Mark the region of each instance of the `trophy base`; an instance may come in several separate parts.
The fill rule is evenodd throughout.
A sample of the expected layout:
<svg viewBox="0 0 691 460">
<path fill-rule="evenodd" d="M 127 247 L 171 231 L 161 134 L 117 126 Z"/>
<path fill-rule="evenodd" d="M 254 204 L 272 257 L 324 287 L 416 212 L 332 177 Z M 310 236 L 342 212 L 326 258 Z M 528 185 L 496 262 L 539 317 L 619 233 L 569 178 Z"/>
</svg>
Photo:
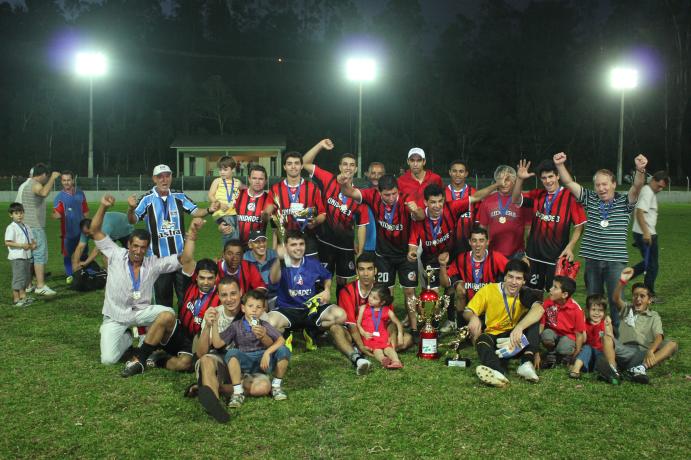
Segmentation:
<svg viewBox="0 0 691 460">
<path fill-rule="evenodd" d="M 438 338 L 436 333 L 432 332 L 422 331 L 420 334 L 420 339 L 418 347 L 418 352 L 417 356 L 422 359 L 432 360 L 436 360 L 440 358 L 440 355 L 438 351 Z"/>
<path fill-rule="evenodd" d="M 449 367 L 458 367 L 465 368 L 470 367 L 471 363 L 471 360 L 467 358 L 459 358 L 455 359 L 447 358 L 446 361 L 446 365 Z"/>
</svg>

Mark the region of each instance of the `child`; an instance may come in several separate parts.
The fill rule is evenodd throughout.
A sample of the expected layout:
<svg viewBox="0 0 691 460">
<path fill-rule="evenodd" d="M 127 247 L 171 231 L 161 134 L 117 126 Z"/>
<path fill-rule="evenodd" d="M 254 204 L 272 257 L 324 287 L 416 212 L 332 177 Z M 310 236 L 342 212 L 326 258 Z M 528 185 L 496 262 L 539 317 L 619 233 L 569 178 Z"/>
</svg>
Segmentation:
<svg viewBox="0 0 691 460">
<path fill-rule="evenodd" d="M 233 229 L 228 233 L 223 233 L 223 241 L 240 238 L 237 223 L 237 213 L 235 208 L 235 204 L 243 185 L 241 181 L 233 176 L 235 170 L 236 162 L 232 157 L 224 156 L 219 160 L 218 164 L 220 177 L 215 179 L 212 183 L 209 190 L 208 195 L 210 202 L 216 201 L 220 203 L 220 209 L 212 214 L 215 217 L 220 229 L 225 226 L 229 226 Z"/>
<path fill-rule="evenodd" d="M 282 380 L 286 373 L 291 353 L 285 345 L 285 340 L 277 330 L 267 322 L 259 318 L 265 311 L 266 298 L 263 291 L 252 290 L 246 293 L 242 307 L 243 316 L 231 323 L 229 327 L 219 334 L 216 328 L 212 329 L 212 338 L 213 346 L 218 349 L 222 348 L 229 344 L 234 343 L 236 348 L 228 350 L 225 357 L 233 387 L 233 394 L 227 406 L 235 409 L 241 406 L 244 401 L 244 390 L 242 382 L 242 373 L 274 372 L 274 377 L 271 384 L 271 392 L 274 400 L 284 400 L 288 398 L 282 387 Z"/>
<path fill-rule="evenodd" d="M 545 367 L 550 368 L 556 365 L 558 357 L 567 362 L 579 354 L 585 339 L 585 318 L 581 307 L 571 298 L 576 289 L 576 284 L 573 279 L 563 276 L 555 276 L 549 292 L 549 298 L 544 303 L 544 313 L 541 319 L 541 339 L 542 343 L 548 351 L 545 361 Z"/>
<path fill-rule="evenodd" d="M 7 226 L 5 234 L 5 244 L 8 248 L 8 256 L 12 269 L 13 279 L 12 277 L 13 303 L 15 306 L 22 307 L 31 303 L 32 299 L 26 296 L 26 288 L 29 284 L 31 280 L 31 266 L 32 250 L 36 249 L 36 245 L 31 228 L 23 223 L 24 215 L 24 209 L 21 203 L 13 202 L 9 208 L 9 213 L 12 219 L 12 223 Z"/>
<path fill-rule="evenodd" d="M 615 344 L 616 361 L 620 369 L 625 369 L 625 376 L 635 382 L 646 384 L 650 382 L 646 370 L 659 364 L 674 354 L 678 350 L 677 342 L 665 340 L 659 313 L 649 310 L 653 297 L 653 292 L 644 283 L 635 283 L 632 287 L 632 303 L 625 303 L 621 296 L 623 288 L 633 276 L 634 268 L 628 267 L 621 272 L 619 283 L 612 296 L 620 314 L 619 337 Z"/>
<path fill-rule="evenodd" d="M 387 328 L 389 321 L 393 322 L 396 326 L 398 343 L 403 343 L 403 330 L 402 325 L 395 315 L 392 305 L 393 297 L 389 289 L 383 285 L 375 285 L 370 292 L 367 304 L 360 307 L 357 322 L 358 329 L 363 339 L 363 344 L 372 350 L 376 359 L 387 369 L 399 369 L 403 366 L 394 348 L 389 342 L 389 336 Z"/>
<path fill-rule="evenodd" d="M 594 294 L 586 297 L 586 305 L 588 313 L 588 318 L 586 322 L 586 341 L 581 351 L 577 356 L 575 361 L 569 372 L 569 378 L 579 379 L 581 376 L 581 368 L 586 372 L 592 369 L 594 364 L 601 360 L 604 352 L 605 358 L 613 364 L 615 363 L 613 351 L 608 353 L 611 347 L 603 347 L 604 336 L 613 337 L 613 331 L 610 317 L 606 314 L 607 310 L 607 302 L 605 297 L 600 294 Z M 611 379 L 608 379 L 611 383 L 618 383 L 619 377 L 614 364 L 612 371 L 614 371 Z M 617 382 L 612 381 L 612 379 L 617 380 Z"/>
</svg>

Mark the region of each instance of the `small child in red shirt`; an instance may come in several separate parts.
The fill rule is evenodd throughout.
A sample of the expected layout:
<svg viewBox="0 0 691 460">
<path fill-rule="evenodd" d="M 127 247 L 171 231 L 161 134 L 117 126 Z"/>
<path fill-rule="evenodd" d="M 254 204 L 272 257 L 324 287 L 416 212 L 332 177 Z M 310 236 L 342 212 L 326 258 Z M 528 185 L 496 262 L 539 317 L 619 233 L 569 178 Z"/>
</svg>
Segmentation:
<svg viewBox="0 0 691 460">
<path fill-rule="evenodd" d="M 394 348 L 389 341 L 389 336 L 387 328 L 390 321 L 397 327 L 398 343 L 403 343 L 403 328 L 396 316 L 392 307 L 393 297 L 388 287 L 381 285 L 375 285 L 370 291 L 367 304 L 360 307 L 357 322 L 357 326 L 363 340 L 363 344 L 371 350 L 377 360 L 387 369 L 399 369 L 403 366 Z"/>
<path fill-rule="evenodd" d="M 611 319 L 607 314 L 607 302 L 604 296 L 600 294 L 594 294 L 586 297 L 586 306 L 588 313 L 588 318 L 586 324 L 586 341 L 581 351 L 577 356 L 575 361 L 569 373 L 569 377 L 576 379 L 580 378 L 581 370 L 587 372 L 593 368 L 595 363 L 603 354 L 610 355 L 611 360 L 614 365 L 614 372 L 616 372 L 616 365 L 613 351 L 607 354 L 603 348 L 603 339 L 606 334 L 613 338 L 613 332 Z"/>
<path fill-rule="evenodd" d="M 544 313 L 541 320 L 541 339 L 542 343 L 548 351 L 545 361 L 545 367 L 554 367 L 560 357 L 564 363 L 570 363 L 581 351 L 582 346 L 585 341 L 585 316 L 580 306 L 571 298 L 576 289 L 576 284 L 573 279 L 563 276 L 555 276 L 552 287 L 549 292 L 549 298 L 544 303 Z"/>
</svg>

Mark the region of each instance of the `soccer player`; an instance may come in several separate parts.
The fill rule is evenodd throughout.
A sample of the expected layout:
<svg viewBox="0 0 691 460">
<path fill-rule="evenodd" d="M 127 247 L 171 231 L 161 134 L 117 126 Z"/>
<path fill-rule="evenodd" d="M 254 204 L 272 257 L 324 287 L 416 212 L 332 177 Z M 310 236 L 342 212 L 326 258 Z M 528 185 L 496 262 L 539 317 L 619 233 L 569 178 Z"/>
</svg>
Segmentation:
<svg viewBox="0 0 691 460">
<path fill-rule="evenodd" d="M 341 190 L 344 195 L 354 199 L 359 203 L 366 203 L 373 211 L 377 224 L 377 258 L 378 282 L 385 284 L 392 289 L 398 273 L 399 283 L 403 289 L 407 306 L 409 298 L 414 295 L 417 284 L 417 264 L 407 259 L 407 245 L 414 213 L 416 219 L 421 219 L 424 215 L 413 199 L 399 192 L 397 181 L 392 175 L 385 175 L 380 178 L 377 189 L 360 189 L 353 187 L 348 177 L 344 175 L 338 175 L 338 181 L 341 185 Z M 417 333 L 417 323 L 415 314 L 408 311 L 412 334 Z"/>
<path fill-rule="evenodd" d="M 251 290 L 262 290 L 266 293 L 267 287 L 259 271 L 255 265 L 243 258 L 244 254 L 243 245 L 240 240 L 228 240 L 224 245 L 222 257 L 218 261 L 218 273 L 219 277 L 218 281 L 225 276 L 229 276 L 238 279 L 240 286 L 241 294 L 245 294 Z"/>
<path fill-rule="evenodd" d="M 424 150 L 415 146 L 409 150 L 407 157 L 407 161 L 409 168 L 405 173 L 398 178 L 398 186 L 401 193 L 408 196 L 414 200 L 419 207 L 424 207 L 424 189 L 429 185 L 433 183 L 443 188 L 443 183 L 441 177 L 430 170 L 425 170 L 426 162 L 426 156 Z"/>
<path fill-rule="evenodd" d="M 463 326 L 463 319 L 462 314 L 467 304 L 479 290 L 487 284 L 501 281 L 508 260 L 500 253 L 489 249 L 489 235 L 486 229 L 476 225 L 470 231 L 469 245 L 472 250 L 460 254 L 449 264 L 450 259 L 448 253 L 439 257 L 440 273 L 440 280 L 443 287 L 453 286 L 455 294 L 454 298 L 456 314 L 456 327 Z"/>
<path fill-rule="evenodd" d="M 318 244 L 316 238 L 316 228 L 327 220 L 321 193 L 314 183 L 303 179 L 300 174 L 302 167 L 302 156 L 297 152 L 287 152 L 283 159 L 283 166 L 286 176 L 284 180 L 274 184 L 270 190 L 270 202 L 267 212 L 272 213 L 278 211 L 286 217 L 285 230 L 297 230 L 304 234 L 307 256 L 318 256 Z M 278 246 L 277 232 L 273 232 L 274 237 L 273 248 Z M 275 210 L 277 200 L 280 206 L 280 210 Z"/>
<path fill-rule="evenodd" d="M 475 188 L 468 184 L 466 180 L 469 174 L 469 170 L 467 164 L 464 160 L 454 160 L 449 167 L 449 174 L 450 182 L 445 190 L 447 202 L 457 201 L 461 201 L 475 193 Z M 479 208 L 479 203 L 476 203 L 466 212 L 461 215 L 456 224 L 455 244 L 451 256 L 453 260 L 458 254 L 471 250 L 468 242 L 470 235 L 470 231 L 476 219 L 477 212 Z"/>
<path fill-rule="evenodd" d="M 376 239 L 377 227 L 372 209 L 367 206 L 369 222 L 366 228 L 366 238 L 364 250 L 367 251 L 376 251 Z M 385 174 L 386 172 L 384 164 L 380 162 L 371 162 L 365 175 L 369 181 L 367 188 L 376 188 L 378 185 L 379 178 Z"/>
<path fill-rule="evenodd" d="M 513 189 L 512 202 L 524 208 L 531 209 L 532 221 L 528 238 L 526 254 L 530 262 L 531 274 L 527 284 L 534 289 L 550 290 L 554 277 L 557 259 L 565 255 L 570 262 L 574 260 L 574 249 L 583 231 L 586 221 L 585 211 L 568 189 L 561 187 L 559 183 L 560 177 L 554 162 L 550 159 L 540 163 L 537 168 L 537 173 L 545 189 L 534 189 L 522 195 L 522 184 L 536 173 L 529 173 L 530 161 L 520 160 L 517 172 L 517 178 Z M 571 226 L 575 227 L 570 237 Z"/>
<path fill-rule="evenodd" d="M 54 200 L 52 218 L 60 220 L 61 238 L 61 248 L 62 252 L 67 284 L 71 284 L 73 280 L 73 276 L 72 255 L 80 240 L 81 232 L 80 223 L 83 218 L 88 217 L 89 210 L 85 195 L 81 190 L 77 189 L 74 183 L 74 175 L 70 170 L 61 171 L 60 179 L 63 189 L 56 196 Z"/>
<path fill-rule="evenodd" d="M 326 211 L 326 221 L 325 225 L 320 226 L 317 232 L 317 239 L 319 243 L 319 259 L 336 278 L 337 287 L 336 295 L 349 279 L 355 275 L 355 258 L 362 253 L 365 244 L 366 226 L 369 222 L 369 214 L 366 206 L 342 194 L 335 175 L 314 164 L 314 160 L 321 150 L 333 150 L 335 144 L 329 139 L 324 139 L 317 144 L 303 156 L 303 167 L 308 173 L 321 192 Z M 341 156 L 339 163 L 339 173 L 353 179 L 358 167 L 356 157 L 351 154 L 347 153 Z M 355 227 L 357 227 L 357 247 L 354 242 Z"/>
</svg>

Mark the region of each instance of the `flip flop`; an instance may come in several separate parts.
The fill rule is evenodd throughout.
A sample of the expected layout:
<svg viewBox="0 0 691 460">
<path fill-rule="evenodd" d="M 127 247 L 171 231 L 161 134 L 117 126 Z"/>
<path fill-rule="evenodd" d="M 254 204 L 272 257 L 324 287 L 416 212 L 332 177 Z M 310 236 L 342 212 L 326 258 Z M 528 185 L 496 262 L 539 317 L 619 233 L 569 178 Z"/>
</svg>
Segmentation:
<svg viewBox="0 0 691 460">
<path fill-rule="evenodd" d="M 402 362 L 398 361 L 392 361 L 386 368 L 391 370 L 402 369 L 403 367 L 403 366 Z"/>
<path fill-rule="evenodd" d="M 219 400 L 209 386 L 203 385 L 199 387 L 198 394 L 198 398 L 200 403 L 207 413 L 220 423 L 226 423 L 230 420 L 230 416 Z"/>
<path fill-rule="evenodd" d="M 192 382 L 184 391 L 183 396 L 187 398 L 193 398 L 197 396 L 198 392 L 198 383 L 196 382 Z"/>
<path fill-rule="evenodd" d="M 382 366 L 386 368 L 387 368 L 391 365 L 392 361 L 389 357 L 384 357 L 381 362 Z"/>
<path fill-rule="evenodd" d="M 570 377 L 568 378 L 576 379 L 580 379 L 581 377 L 581 373 L 579 372 L 570 371 L 568 375 Z"/>
</svg>

